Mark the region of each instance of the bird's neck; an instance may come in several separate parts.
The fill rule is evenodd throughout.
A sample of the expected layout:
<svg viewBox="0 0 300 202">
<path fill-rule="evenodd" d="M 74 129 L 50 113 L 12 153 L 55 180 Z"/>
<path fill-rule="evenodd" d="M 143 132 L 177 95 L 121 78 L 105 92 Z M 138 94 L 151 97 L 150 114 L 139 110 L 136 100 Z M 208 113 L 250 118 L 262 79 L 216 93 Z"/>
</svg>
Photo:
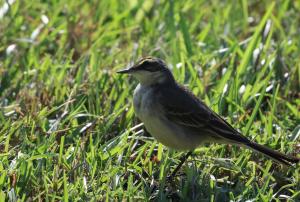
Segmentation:
<svg viewBox="0 0 300 202">
<path fill-rule="evenodd" d="M 162 82 L 146 83 L 142 83 L 140 82 L 139 84 L 140 88 L 147 89 L 156 89 L 156 90 L 168 88 L 173 88 L 177 86 L 177 83 L 172 81 L 164 81 L 166 82 Z"/>
<path fill-rule="evenodd" d="M 141 85 L 144 86 L 162 85 L 166 85 L 175 83 L 175 80 L 172 74 L 169 75 L 165 74 L 158 73 L 154 74 L 153 73 L 150 75 L 140 75 L 138 79 Z"/>
</svg>

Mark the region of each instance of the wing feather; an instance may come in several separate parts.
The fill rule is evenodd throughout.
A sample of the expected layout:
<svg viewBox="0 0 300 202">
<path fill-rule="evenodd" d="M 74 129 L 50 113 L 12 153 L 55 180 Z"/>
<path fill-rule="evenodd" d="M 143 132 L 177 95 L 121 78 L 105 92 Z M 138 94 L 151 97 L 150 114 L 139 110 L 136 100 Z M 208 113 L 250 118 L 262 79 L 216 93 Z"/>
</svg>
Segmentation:
<svg viewBox="0 0 300 202">
<path fill-rule="evenodd" d="M 221 117 L 213 111 L 201 101 L 186 89 L 178 85 L 170 87 L 159 86 L 158 94 L 157 98 L 162 105 L 163 110 L 166 116 L 169 120 L 200 134 L 207 133 L 207 131 L 212 131 L 219 136 L 217 137 L 240 143 L 246 143 L 250 141 L 242 135 Z"/>
</svg>

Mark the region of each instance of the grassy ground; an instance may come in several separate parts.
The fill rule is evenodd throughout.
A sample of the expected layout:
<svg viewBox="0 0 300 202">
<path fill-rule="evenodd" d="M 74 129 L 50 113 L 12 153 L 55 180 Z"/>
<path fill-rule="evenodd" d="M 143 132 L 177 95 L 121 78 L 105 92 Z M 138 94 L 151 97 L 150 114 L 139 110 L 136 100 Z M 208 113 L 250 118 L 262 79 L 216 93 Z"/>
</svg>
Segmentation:
<svg viewBox="0 0 300 202">
<path fill-rule="evenodd" d="M 198 148 L 194 156 L 185 163 L 178 177 L 170 184 L 165 178 L 175 167 L 183 153 L 169 150 L 143 134 L 140 122 L 135 118 L 132 106 L 132 92 L 137 83 L 134 79 L 118 75 L 114 71 L 132 63 L 142 56 L 151 55 L 160 57 L 167 61 L 178 81 L 187 86 L 200 98 L 251 139 L 282 152 L 299 156 L 300 146 L 299 98 L 300 58 L 300 1 L 294 1 L 248 1 L 170 1 L 165 0 L 155 1 L 80 1 L 62 0 L 42 1 L 0 0 L 0 7 L 0 201 L 11 200 L 55 201 L 98 200 L 163 200 L 244 201 L 248 199 L 255 201 L 300 200 L 300 166 L 286 167 L 277 164 L 261 155 L 235 146 L 215 144 Z"/>
</svg>

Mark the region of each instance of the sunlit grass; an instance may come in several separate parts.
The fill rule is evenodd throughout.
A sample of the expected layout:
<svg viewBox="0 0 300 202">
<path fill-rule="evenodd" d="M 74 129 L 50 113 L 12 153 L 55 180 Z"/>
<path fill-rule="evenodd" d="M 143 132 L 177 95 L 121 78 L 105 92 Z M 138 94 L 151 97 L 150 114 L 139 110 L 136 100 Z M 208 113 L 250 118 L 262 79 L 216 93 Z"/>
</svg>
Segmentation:
<svg viewBox="0 0 300 202">
<path fill-rule="evenodd" d="M 124 200 L 177 200 L 244 201 L 248 199 L 264 201 L 279 200 L 300 201 L 300 170 L 298 166 L 288 168 L 277 164 L 259 154 L 233 146 L 216 144 L 200 147 L 184 165 L 179 176 L 171 184 L 165 177 L 174 169 L 183 153 L 169 150 L 143 133 L 143 127 L 135 117 L 132 106 L 132 92 L 137 83 L 134 79 L 115 74 L 116 70 L 131 64 L 142 56 L 152 55 L 165 59 L 180 83 L 185 85 L 214 110 L 222 115 L 232 124 L 251 139 L 282 152 L 299 156 L 300 146 L 300 117 L 299 113 L 300 71 L 299 47 L 300 1 L 280 1 L 276 3 L 243 0 L 235 2 L 215 1 L 100 1 L 72 1 L 68 0 L 54 1 L 2 1 L 0 3 L 0 185 L 0 201 L 17 199 L 22 200 L 72 201 L 81 199 L 85 201 Z"/>
</svg>

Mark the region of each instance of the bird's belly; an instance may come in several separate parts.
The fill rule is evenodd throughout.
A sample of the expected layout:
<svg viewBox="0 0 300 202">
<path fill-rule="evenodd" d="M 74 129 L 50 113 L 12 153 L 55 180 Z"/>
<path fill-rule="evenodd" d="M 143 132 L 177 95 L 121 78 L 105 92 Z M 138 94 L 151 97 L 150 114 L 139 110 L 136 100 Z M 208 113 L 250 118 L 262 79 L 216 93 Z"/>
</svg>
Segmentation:
<svg viewBox="0 0 300 202">
<path fill-rule="evenodd" d="M 152 99 L 154 95 L 151 89 L 147 89 L 139 85 L 135 90 L 134 95 L 134 109 L 136 114 L 140 120 L 144 123 L 145 127 L 150 134 L 162 144 L 171 148 L 179 150 L 190 150 L 195 149 L 198 145 L 202 143 L 201 135 L 190 133 L 182 128 L 176 124 L 171 122 L 164 116 L 164 112 L 160 108 L 158 103 L 153 103 Z"/>
<path fill-rule="evenodd" d="M 157 117 L 153 117 L 149 118 L 144 121 L 144 124 L 148 132 L 156 139 L 161 143 L 166 146 L 174 149 L 181 150 L 192 150 L 196 148 L 200 143 L 201 145 L 201 140 L 197 138 L 192 134 L 188 134 L 188 133 L 178 126 L 168 121 L 163 118 Z"/>
</svg>

